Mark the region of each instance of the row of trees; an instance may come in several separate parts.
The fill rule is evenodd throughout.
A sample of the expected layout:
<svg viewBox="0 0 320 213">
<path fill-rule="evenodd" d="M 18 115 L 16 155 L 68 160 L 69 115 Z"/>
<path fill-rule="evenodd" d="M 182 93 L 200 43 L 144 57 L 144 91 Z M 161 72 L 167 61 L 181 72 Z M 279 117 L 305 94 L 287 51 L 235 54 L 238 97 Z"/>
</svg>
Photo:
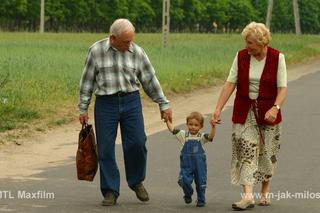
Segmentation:
<svg viewBox="0 0 320 213">
<path fill-rule="evenodd" d="M 121 17 L 129 18 L 134 24 L 139 32 L 156 32 L 161 31 L 162 23 L 162 0 L 45 0 L 45 31 L 71 31 L 78 32 L 82 31 L 101 32 L 106 32 L 114 19 Z M 266 22 L 266 17 L 268 4 L 268 0 L 171 0 L 170 15 L 170 27 L 171 31 L 180 32 L 188 32 L 235 31 L 242 28 L 250 21 Z M 40 0 L 1 0 L 0 9 L 0 29 L 12 31 L 38 31 L 40 20 Z M 294 20 L 292 0 L 278 0 L 273 2 L 273 8 L 271 24 L 271 29 L 275 32 L 294 32 L 295 27 Z M 301 29 L 303 33 L 320 33 L 320 0 L 298 0 L 299 5 L 301 24 Z"/>
</svg>

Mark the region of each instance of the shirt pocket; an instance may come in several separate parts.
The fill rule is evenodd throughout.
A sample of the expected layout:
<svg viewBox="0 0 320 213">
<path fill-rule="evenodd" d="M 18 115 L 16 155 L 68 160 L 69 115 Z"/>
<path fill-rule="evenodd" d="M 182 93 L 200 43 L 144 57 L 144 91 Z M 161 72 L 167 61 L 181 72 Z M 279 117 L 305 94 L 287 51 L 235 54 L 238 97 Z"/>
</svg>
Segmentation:
<svg viewBox="0 0 320 213">
<path fill-rule="evenodd" d="M 131 66 L 125 66 L 127 65 L 123 66 L 123 70 L 126 74 L 127 73 L 135 75 L 136 73 L 136 68 Z"/>
<path fill-rule="evenodd" d="M 129 66 L 123 66 L 123 73 L 127 81 L 128 81 L 132 84 L 139 84 L 137 77 L 137 69 L 135 67 Z"/>
<path fill-rule="evenodd" d="M 114 66 L 108 66 L 104 67 L 100 67 L 98 70 L 97 78 L 97 82 L 99 86 L 106 86 L 111 84 L 115 79 L 115 70 L 116 70 Z"/>
</svg>

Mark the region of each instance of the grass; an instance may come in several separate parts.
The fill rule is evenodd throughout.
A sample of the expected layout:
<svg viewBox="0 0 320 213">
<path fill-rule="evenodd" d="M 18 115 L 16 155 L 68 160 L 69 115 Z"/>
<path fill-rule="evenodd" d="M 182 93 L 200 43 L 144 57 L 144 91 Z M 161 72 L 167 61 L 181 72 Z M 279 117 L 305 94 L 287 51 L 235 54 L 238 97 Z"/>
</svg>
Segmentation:
<svg viewBox="0 0 320 213">
<path fill-rule="evenodd" d="M 32 33 L 8 33 L 0 32 L 0 83 L 9 72 L 7 82 L 0 87 L 0 132 L 21 127 L 35 119 L 49 119 L 47 125 L 61 125 L 69 121 L 71 116 L 77 113 L 78 92 L 79 82 L 88 47 L 96 41 L 105 37 L 105 34 L 81 34 L 61 33 L 57 34 L 49 33 L 42 34 Z M 209 87 L 226 78 L 237 50 L 244 47 L 240 35 L 231 34 L 227 35 L 201 34 L 171 34 L 170 39 L 170 47 L 165 49 L 161 48 L 161 34 L 138 34 L 135 41 L 146 50 L 166 94 L 173 92 L 187 92 L 200 87 Z M 297 36 L 293 35 L 274 35 L 271 45 L 285 53 L 287 64 L 293 64 L 320 55 L 320 36 L 312 35 Z"/>
</svg>

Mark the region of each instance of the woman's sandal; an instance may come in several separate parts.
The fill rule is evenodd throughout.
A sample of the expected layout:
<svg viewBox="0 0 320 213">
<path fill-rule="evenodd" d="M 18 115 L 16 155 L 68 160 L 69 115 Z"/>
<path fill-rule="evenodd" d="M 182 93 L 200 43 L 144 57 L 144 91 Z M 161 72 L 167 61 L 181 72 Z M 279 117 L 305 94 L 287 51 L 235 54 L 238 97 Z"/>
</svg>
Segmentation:
<svg viewBox="0 0 320 213">
<path fill-rule="evenodd" d="M 258 205 L 261 206 L 270 206 L 271 204 L 271 202 L 269 198 L 263 196 L 260 201 Z"/>
<path fill-rule="evenodd" d="M 255 203 L 253 199 L 251 200 L 250 200 L 243 199 L 239 201 L 232 204 L 232 208 L 236 210 L 244 210 L 252 208 L 254 208 Z"/>
</svg>

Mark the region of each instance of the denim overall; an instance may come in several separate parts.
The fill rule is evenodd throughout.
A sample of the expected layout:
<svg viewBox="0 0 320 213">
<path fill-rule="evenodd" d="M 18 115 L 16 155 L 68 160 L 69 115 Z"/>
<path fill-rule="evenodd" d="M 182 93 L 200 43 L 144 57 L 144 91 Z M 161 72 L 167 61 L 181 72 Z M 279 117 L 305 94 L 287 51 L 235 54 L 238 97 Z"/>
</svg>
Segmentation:
<svg viewBox="0 0 320 213">
<path fill-rule="evenodd" d="M 187 140 L 189 133 L 186 133 L 186 140 L 183 147 L 181 151 L 180 160 L 180 171 L 178 183 L 183 189 L 184 193 L 186 197 L 191 197 L 193 193 L 192 182 L 195 181 L 198 202 L 202 202 L 205 203 L 205 193 L 207 178 L 207 172 L 206 157 L 205 152 L 200 141 L 201 140 Z M 198 133 L 199 139 L 202 134 Z"/>
</svg>

